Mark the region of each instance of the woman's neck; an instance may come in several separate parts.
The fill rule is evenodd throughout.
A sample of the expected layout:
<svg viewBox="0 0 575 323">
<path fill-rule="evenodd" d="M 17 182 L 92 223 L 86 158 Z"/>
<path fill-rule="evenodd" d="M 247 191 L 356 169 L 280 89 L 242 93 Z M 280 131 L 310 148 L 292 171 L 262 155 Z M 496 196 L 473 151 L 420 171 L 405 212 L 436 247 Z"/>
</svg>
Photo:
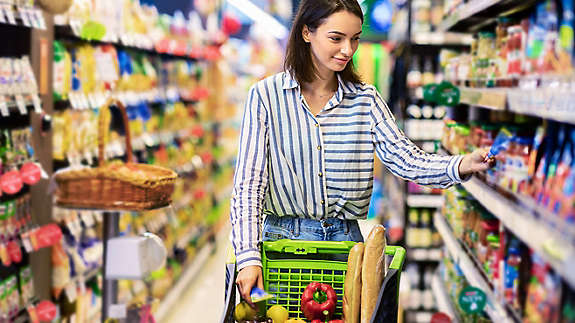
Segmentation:
<svg viewBox="0 0 575 323">
<path fill-rule="evenodd" d="M 331 72 L 331 75 L 326 77 L 317 77 L 314 81 L 307 83 L 303 84 L 303 90 L 307 92 L 318 93 L 327 93 L 335 91 L 338 87 L 338 83 L 336 75 L 334 72 Z"/>
</svg>

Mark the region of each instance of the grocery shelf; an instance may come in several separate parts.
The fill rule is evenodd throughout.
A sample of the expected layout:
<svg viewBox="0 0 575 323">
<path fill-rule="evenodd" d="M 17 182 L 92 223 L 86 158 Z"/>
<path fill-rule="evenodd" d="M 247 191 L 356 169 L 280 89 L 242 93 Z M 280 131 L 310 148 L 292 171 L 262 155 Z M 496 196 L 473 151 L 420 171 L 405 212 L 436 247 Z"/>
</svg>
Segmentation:
<svg viewBox="0 0 575 323">
<path fill-rule="evenodd" d="M 573 90 L 569 88 L 541 88 L 531 89 L 509 88 L 477 88 L 459 87 L 460 93 L 460 103 L 484 108 L 494 110 L 507 110 L 515 113 L 533 116 L 545 119 L 549 119 L 565 123 L 575 124 L 575 111 L 572 107 L 573 97 Z"/>
<path fill-rule="evenodd" d="M 413 261 L 420 262 L 438 262 L 442 260 L 443 254 L 442 249 L 438 248 L 409 248 L 407 253 L 408 259 Z"/>
<path fill-rule="evenodd" d="M 470 284 L 484 291 L 487 297 L 487 303 L 485 309 L 486 314 L 491 318 L 493 322 L 515 322 L 511 315 L 509 315 L 506 309 L 497 299 L 490 285 L 480 269 L 478 268 L 465 249 L 454 235 L 451 229 L 443 216 L 436 214 L 434 217 L 434 223 L 435 227 L 442 237 L 449 253 L 456 264 L 458 264 L 466 279 Z"/>
<path fill-rule="evenodd" d="M 42 112 L 42 108 L 41 101 L 32 94 L 23 94 L 20 104 L 18 102 L 15 98 L 0 100 L 0 118 L 4 118 L 9 117 L 16 115 L 27 115 L 30 111 L 34 111 L 38 114 Z"/>
<path fill-rule="evenodd" d="M 460 93 L 460 103 L 481 107 L 494 110 L 503 110 L 506 108 L 507 98 L 507 93 L 505 89 L 485 88 L 477 88 L 459 87 Z"/>
<path fill-rule="evenodd" d="M 475 32 L 486 26 L 495 22 L 497 16 L 505 16 L 531 7 L 537 1 L 533 0 L 472 0 L 460 6 L 441 23 L 438 28 L 439 31 Z"/>
<path fill-rule="evenodd" d="M 184 55 L 180 55 L 172 53 L 165 53 L 157 51 L 149 39 L 144 42 L 140 42 L 129 37 L 122 36 L 117 39 L 105 40 L 99 40 L 85 39 L 80 36 L 80 31 L 81 27 L 66 25 L 57 25 L 54 27 L 55 33 L 55 39 L 63 39 L 86 42 L 103 45 L 112 45 L 123 48 L 128 49 L 141 51 L 170 58 L 178 58 L 191 60 L 195 60 L 197 59 L 190 54 Z"/>
<path fill-rule="evenodd" d="M 567 123 L 575 124 L 575 111 L 573 108 L 573 89 L 567 88 L 549 88 L 543 89 L 542 88 L 529 90 L 525 89 L 510 89 L 507 93 L 507 99 L 508 109 L 513 112 L 557 121 Z"/>
<path fill-rule="evenodd" d="M 435 298 L 438 310 L 446 314 L 451 318 L 452 322 L 456 323 L 461 322 L 458 311 L 456 309 L 455 305 L 450 297 L 447 292 L 445 287 L 445 283 L 441 279 L 441 277 L 437 274 L 435 274 L 432 279 L 431 284 L 431 288 Z"/>
<path fill-rule="evenodd" d="M 462 184 L 464 188 L 478 200 L 485 208 L 496 216 L 503 224 L 510 231 L 538 254 L 559 274 L 571 287 L 575 288 L 575 246 L 572 240 L 573 236 L 569 239 L 546 221 L 545 219 L 553 220 L 557 216 L 541 214 L 531 202 L 531 209 L 522 203 L 520 204 L 506 197 L 493 188 L 474 176 L 471 180 Z M 529 199 L 521 199 L 528 203 Z"/>
<path fill-rule="evenodd" d="M 74 94 L 69 94 L 70 98 L 65 100 L 59 100 L 54 102 L 54 108 L 57 110 L 65 110 L 69 108 L 80 110 L 93 109 L 97 109 L 103 106 L 109 98 L 116 98 L 125 105 L 136 105 L 142 102 L 150 104 L 161 104 L 179 102 L 186 104 L 193 104 L 198 102 L 192 99 L 187 99 L 180 96 L 180 91 L 175 88 L 158 88 L 149 91 L 141 92 L 128 91 L 126 92 L 102 93 L 82 94 L 84 93 Z"/>
<path fill-rule="evenodd" d="M 1 9 L 0 7 L 0 23 L 5 25 L 9 25 L 18 27 L 33 28 L 42 30 L 46 30 L 46 23 L 44 17 L 40 8 L 32 7 L 18 7 L 20 6 L 13 7 L 13 5 L 5 3 Z M 8 6 L 10 10 L 7 9 Z"/>
<path fill-rule="evenodd" d="M 473 39 L 472 35 L 468 34 L 445 32 L 431 32 L 427 33 L 414 33 L 411 39 L 413 44 L 418 45 L 438 45 L 442 46 L 457 45 L 466 46 L 471 45 Z"/>
<path fill-rule="evenodd" d="M 439 208 L 443 206 L 444 200 L 443 195 L 422 195 L 424 194 L 418 195 L 410 194 L 407 198 L 407 204 L 409 207 L 420 208 Z"/>
</svg>

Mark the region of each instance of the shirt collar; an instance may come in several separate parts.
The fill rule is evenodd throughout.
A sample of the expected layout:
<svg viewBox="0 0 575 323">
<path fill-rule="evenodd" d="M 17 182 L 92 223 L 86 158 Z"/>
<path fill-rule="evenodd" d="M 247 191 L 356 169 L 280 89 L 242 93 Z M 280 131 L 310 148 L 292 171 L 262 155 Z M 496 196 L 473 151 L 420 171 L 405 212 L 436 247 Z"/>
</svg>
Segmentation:
<svg viewBox="0 0 575 323">
<path fill-rule="evenodd" d="M 336 73 L 338 81 L 338 92 L 341 90 L 344 94 L 351 93 L 356 93 L 357 89 L 355 85 L 351 82 L 344 82 L 344 81 L 339 73 Z M 287 72 L 284 72 L 283 83 L 283 89 L 292 89 L 298 87 L 299 87 L 299 83 L 292 77 L 291 73 Z"/>
<path fill-rule="evenodd" d="M 283 89 L 292 89 L 299 86 L 298 82 L 292 77 L 291 73 L 287 72 L 284 72 L 283 83 Z"/>
</svg>

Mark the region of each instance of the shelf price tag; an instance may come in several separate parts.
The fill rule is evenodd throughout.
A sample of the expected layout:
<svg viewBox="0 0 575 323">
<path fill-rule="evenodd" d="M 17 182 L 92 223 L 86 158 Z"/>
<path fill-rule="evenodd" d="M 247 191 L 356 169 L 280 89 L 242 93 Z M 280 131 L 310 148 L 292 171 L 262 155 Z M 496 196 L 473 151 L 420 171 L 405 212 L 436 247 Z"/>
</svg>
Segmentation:
<svg viewBox="0 0 575 323">
<path fill-rule="evenodd" d="M 65 289 L 66 295 L 70 303 L 73 303 L 77 298 L 77 290 L 76 281 L 74 280 L 68 284 Z"/>
<path fill-rule="evenodd" d="M 33 94 L 35 95 L 32 95 L 33 104 L 35 113 L 40 114 L 43 112 L 42 108 L 42 104 L 40 98 L 38 94 Z"/>
<path fill-rule="evenodd" d="M 27 111 L 26 104 L 22 95 L 18 94 L 19 95 L 15 95 L 15 98 L 16 102 L 19 112 L 23 115 L 27 115 L 28 112 Z"/>
<path fill-rule="evenodd" d="M 39 15 L 39 10 L 38 10 L 34 8 L 30 8 L 29 7 L 28 12 L 32 27 L 39 29 L 42 29 L 41 21 L 41 15 Z"/>
<path fill-rule="evenodd" d="M 13 9 L 12 9 L 11 5 L 7 4 L 3 4 L 2 8 L 5 14 L 9 24 L 16 25 L 17 23 L 14 13 Z"/>
<path fill-rule="evenodd" d="M 484 309 L 486 305 L 487 301 L 486 295 L 481 289 L 474 287 L 470 286 L 461 291 L 459 295 L 459 304 L 461 308 L 464 312 L 468 314 L 472 314 L 481 313 Z"/>
<path fill-rule="evenodd" d="M 42 10 L 36 9 L 40 26 L 40 29 L 45 30 L 47 30 L 46 20 L 45 19 Z"/>
<path fill-rule="evenodd" d="M 27 9 L 19 6 L 18 11 L 23 22 L 23 25 L 27 27 L 32 27 L 32 26 L 29 14 Z"/>
<path fill-rule="evenodd" d="M 4 96 L 0 96 L 0 115 L 3 117 L 9 117 L 10 115 L 10 113 L 7 104 L 6 99 Z"/>
<path fill-rule="evenodd" d="M 8 22 L 6 21 L 6 17 L 3 10 L 0 10 L 0 23 L 6 24 L 4 23 Z"/>
<path fill-rule="evenodd" d="M 80 37 L 81 33 L 82 23 L 78 20 L 75 19 L 75 20 L 70 21 L 70 26 L 74 35 L 78 37 Z"/>
</svg>

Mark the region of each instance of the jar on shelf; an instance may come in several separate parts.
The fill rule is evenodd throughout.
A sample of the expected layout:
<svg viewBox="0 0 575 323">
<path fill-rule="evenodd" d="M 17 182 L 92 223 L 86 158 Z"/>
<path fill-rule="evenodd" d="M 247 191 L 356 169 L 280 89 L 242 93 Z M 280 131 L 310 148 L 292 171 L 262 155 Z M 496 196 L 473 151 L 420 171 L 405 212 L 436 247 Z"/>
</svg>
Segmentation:
<svg viewBox="0 0 575 323">
<path fill-rule="evenodd" d="M 475 73 L 476 71 L 477 86 L 482 87 L 486 86 L 486 82 L 489 75 L 489 72 L 492 61 L 495 57 L 495 35 L 490 32 L 480 32 L 478 35 L 477 56 Z"/>
<path fill-rule="evenodd" d="M 455 127 L 456 136 L 455 134 L 454 150 L 454 154 L 461 154 L 466 153 L 467 149 L 466 145 L 467 139 L 470 133 L 469 128 L 467 125 L 460 124 Z"/>
</svg>

